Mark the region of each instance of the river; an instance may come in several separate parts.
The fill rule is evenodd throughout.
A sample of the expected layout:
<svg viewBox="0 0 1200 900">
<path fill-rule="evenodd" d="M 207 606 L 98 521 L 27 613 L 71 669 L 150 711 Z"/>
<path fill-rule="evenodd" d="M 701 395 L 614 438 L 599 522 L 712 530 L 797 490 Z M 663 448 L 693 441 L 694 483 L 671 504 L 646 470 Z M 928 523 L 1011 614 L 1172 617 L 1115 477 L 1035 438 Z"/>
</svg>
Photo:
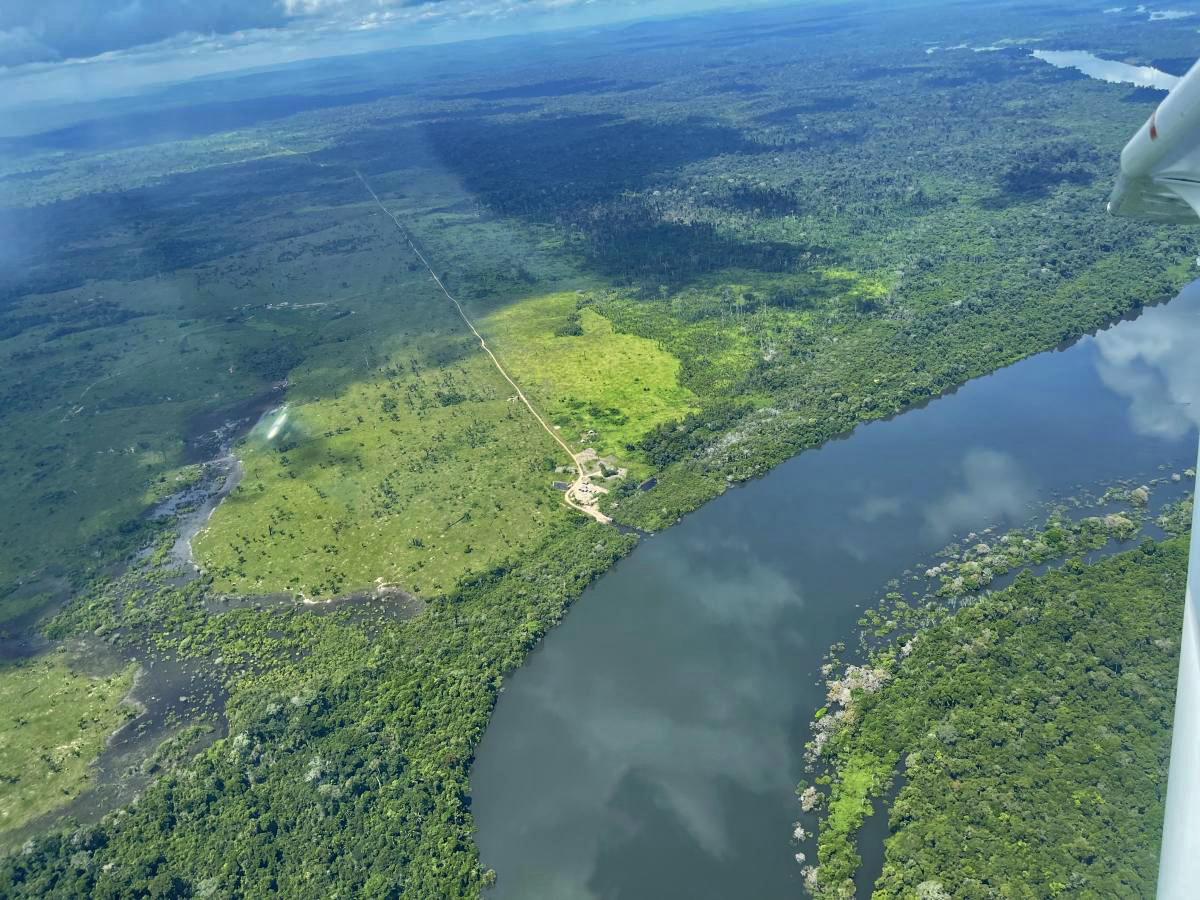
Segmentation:
<svg viewBox="0 0 1200 900">
<path fill-rule="evenodd" d="M 1031 55 L 1059 68 L 1073 68 L 1093 78 L 1111 83 L 1127 83 L 1142 87 L 1148 87 L 1168 92 L 1178 82 L 1179 78 L 1149 66 L 1135 66 L 1123 62 L 1103 59 L 1087 51 L 1056 51 L 1034 50 Z"/>
<path fill-rule="evenodd" d="M 792 789 L 802 776 L 809 717 L 825 701 L 818 666 L 832 642 L 853 644 L 856 619 L 892 579 L 921 564 L 957 534 L 1023 523 L 1055 498 L 1121 479 L 1148 480 L 1195 465 L 1200 394 L 1200 293 L 1199 282 L 1171 302 L 1061 349 L 1032 357 L 893 419 L 860 426 L 848 437 L 800 455 L 760 479 L 730 491 L 642 545 L 588 590 L 565 620 L 507 681 L 472 769 L 473 807 L 483 864 L 497 869 L 497 898 L 800 897 L 800 870 L 789 835 L 800 810 Z M 863 850 L 869 865 L 878 866 L 878 846 Z"/>
</svg>

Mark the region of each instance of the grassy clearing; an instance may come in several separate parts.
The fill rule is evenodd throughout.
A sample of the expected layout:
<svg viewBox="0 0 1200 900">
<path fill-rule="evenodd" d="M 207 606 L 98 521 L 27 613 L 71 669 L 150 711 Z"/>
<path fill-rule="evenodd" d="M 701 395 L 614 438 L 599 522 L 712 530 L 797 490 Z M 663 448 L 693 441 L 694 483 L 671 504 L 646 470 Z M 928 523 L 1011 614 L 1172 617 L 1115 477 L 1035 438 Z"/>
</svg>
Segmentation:
<svg viewBox="0 0 1200 900">
<path fill-rule="evenodd" d="M 568 461 L 522 407 L 507 401 L 511 390 L 470 338 L 454 333 L 453 312 L 429 292 L 418 290 L 404 302 L 409 329 L 366 350 L 372 372 L 331 395 L 326 392 L 346 377 L 335 357 L 295 370 L 285 424 L 270 438 L 271 417 L 251 435 L 241 450 L 246 476 L 196 541 L 196 554 L 224 590 L 255 593 L 284 590 L 316 597 L 368 586 L 380 579 L 419 593 L 443 592 L 468 573 L 486 570 L 526 548 L 567 516 L 550 484 L 554 467 Z M 363 349 L 357 348 L 344 363 L 363 366 Z"/>
<path fill-rule="evenodd" d="M 107 736 L 134 712 L 120 703 L 132 684 L 133 667 L 109 676 L 94 676 L 75 671 L 65 652 L 59 650 L 46 656 L 0 668 L 0 709 L 4 710 L 4 723 L 0 731 L 0 845 L 5 832 L 52 810 L 79 794 L 89 779 L 89 767 L 100 752 Z"/>
<path fill-rule="evenodd" d="M 834 786 L 828 812 L 828 827 L 834 835 L 844 837 L 857 829 L 870 811 L 870 796 L 877 791 L 890 772 L 890 765 L 873 756 L 864 754 L 850 758 L 844 770 L 839 771 L 839 780 Z"/>
<path fill-rule="evenodd" d="M 679 384 L 680 362 L 651 340 L 615 331 L 612 322 L 586 304 L 587 294 L 570 292 L 544 295 L 513 304 L 483 320 L 480 327 L 493 338 L 503 361 L 526 391 L 562 429 L 565 437 L 581 446 L 594 446 L 601 454 L 612 453 L 628 459 L 634 445 L 654 426 L 680 417 L 698 408 L 696 395 Z M 596 436 L 582 437 L 591 430 Z"/>
<path fill-rule="evenodd" d="M 571 521 L 550 485 L 554 468 L 569 462 L 520 405 L 511 401 L 512 390 L 465 332 L 452 309 L 426 286 L 391 293 L 391 306 L 403 310 L 403 330 L 395 323 L 366 349 L 333 350 L 292 372 L 286 422 L 270 440 L 271 417 L 243 444 L 244 479 L 196 541 L 197 556 L 223 590 L 253 593 L 288 591 L 312 597 L 329 596 L 383 580 L 424 595 L 448 590 L 461 578 L 507 561 L 545 538 L 548 529 Z M 650 428 L 695 410 L 695 396 L 679 384 L 680 363 L 651 340 L 618 333 L 609 321 L 570 292 L 527 299 L 484 317 L 480 323 L 513 375 L 568 439 L 638 465 L 629 450 Z M 598 436 L 579 440 L 590 429 Z"/>
</svg>

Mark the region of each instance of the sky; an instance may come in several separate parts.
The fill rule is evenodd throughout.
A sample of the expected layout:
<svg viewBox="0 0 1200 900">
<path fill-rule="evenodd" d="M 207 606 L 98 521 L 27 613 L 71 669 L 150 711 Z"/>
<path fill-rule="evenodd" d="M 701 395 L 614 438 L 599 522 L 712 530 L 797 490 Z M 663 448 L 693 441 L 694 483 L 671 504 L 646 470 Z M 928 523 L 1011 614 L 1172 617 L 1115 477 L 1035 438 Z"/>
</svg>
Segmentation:
<svg viewBox="0 0 1200 900">
<path fill-rule="evenodd" d="M 754 5 L 754 0 L 437 0 L 0 0 L 0 109 L 67 99 L 85 100 L 134 92 L 145 86 L 202 75 L 313 58 L 405 46 L 604 23 L 642 17 L 684 13 L 719 7 Z"/>
</svg>

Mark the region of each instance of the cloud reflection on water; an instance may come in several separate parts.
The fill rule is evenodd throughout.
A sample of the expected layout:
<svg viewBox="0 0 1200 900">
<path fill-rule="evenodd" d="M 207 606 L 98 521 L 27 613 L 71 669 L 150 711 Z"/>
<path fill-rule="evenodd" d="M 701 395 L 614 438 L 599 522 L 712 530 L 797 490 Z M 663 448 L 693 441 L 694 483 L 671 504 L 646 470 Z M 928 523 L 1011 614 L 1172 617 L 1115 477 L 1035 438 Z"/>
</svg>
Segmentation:
<svg viewBox="0 0 1200 900">
<path fill-rule="evenodd" d="M 1180 438 L 1200 424 L 1200 312 L 1194 303 L 1174 303 L 1146 310 L 1133 327 L 1111 329 L 1095 336 L 1098 355 L 1096 364 L 1099 377 L 1108 388 L 1129 401 L 1129 420 L 1134 431 L 1141 435 L 1164 438 Z"/>
<path fill-rule="evenodd" d="M 1031 481 L 1017 460 L 1010 454 L 986 448 L 972 448 L 965 452 L 961 463 L 962 485 L 927 506 L 924 511 L 925 533 L 935 542 L 944 542 L 958 532 L 980 527 L 979 523 L 1020 520 L 1036 497 Z"/>
<path fill-rule="evenodd" d="M 902 511 L 903 503 L 900 497 L 886 496 L 869 496 L 850 511 L 851 518 L 864 523 L 871 524 L 885 517 L 894 517 Z"/>
<path fill-rule="evenodd" d="M 524 749 L 543 760 L 546 772 L 557 769 L 556 759 L 573 759 L 574 779 L 553 778 L 554 795 L 512 800 L 527 833 L 547 839 L 521 842 L 526 847 L 553 847 L 554 861 L 536 867 L 538 883 L 509 884 L 506 894 L 586 898 L 605 895 L 600 857 L 635 851 L 644 822 L 630 817 L 631 792 L 647 801 L 641 815 L 652 805 L 657 827 L 698 864 L 722 865 L 735 843 L 724 793 L 731 789 L 787 797 L 796 774 L 790 729 L 795 699 L 786 688 L 790 680 L 790 656 L 803 650 L 803 638 L 787 639 L 785 620 L 804 602 L 795 581 L 757 555 L 748 541 L 711 538 L 688 541 L 685 551 L 659 555 L 651 544 L 618 573 L 635 581 L 648 598 L 682 590 L 690 596 L 688 618 L 669 606 L 648 611 L 657 624 L 622 633 L 620 658 L 600 662 L 577 655 L 599 653 L 606 640 L 576 651 L 576 659 L 553 664 L 558 677 L 539 681 L 521 705 L 536 718 L 542 739 Z M 722 646 L 722 653 L 700 657 L 678 654 L 672 667 L 661 666 L 670 645 Z M 593 624 L 602 631 L 623 631 L 624 622 L 607 620 Z M 556 647 L 548 643 L 545 652 L 554 656 Z M 551 721 L 553 738 L 545 733 Z"/>
<path fill-rule="evenodd" d="M 1145 433 L 1174 434 L 1196 419 L 1197 409 L 1179 406 L 1200 384 L 1200 296 L 1200 291 L 1072 346 L 1008 368 L 908 415 L 862 428 L 848 439 L 803 455 L 766 478 L 729 493 L 670 530 L 645 542 L 594 587 L 506 689 L 472 772 L 483 862 L 499 871 L 498 898 L 552 897 L 563 900 L 655 896 L 721 897 L 799 894 L 799 871 L 788 836 L 797 812 L 792 787 L 803 775 L 802 751 L 812 711 L 823 703 L 824 687 L 815 681 L 823 651 L 851 633 L 857 610 L 890 578 L 961 533 L 1027 517 L 1031 503 L 1070 489 L 1194 459 L 1195 445 L 1184 438 L 1146 440 Z M 1138 435 L 1125 424 L 1133 414 Z"/>
</svg>

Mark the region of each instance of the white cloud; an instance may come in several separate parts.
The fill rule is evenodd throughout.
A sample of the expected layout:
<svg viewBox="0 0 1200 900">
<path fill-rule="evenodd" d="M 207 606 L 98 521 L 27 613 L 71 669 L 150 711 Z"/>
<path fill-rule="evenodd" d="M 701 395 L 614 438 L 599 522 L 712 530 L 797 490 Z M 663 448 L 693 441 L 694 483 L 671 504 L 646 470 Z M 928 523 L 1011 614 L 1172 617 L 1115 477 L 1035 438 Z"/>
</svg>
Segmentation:
<svg viewBox="0 0 1200 900">
<path fill-rule="evenodd" d="M 26 26 L 19 26 L 0 31 L 0 61 L 4 61 L 11 65 L 56 60 L 59 55 L 54 49 L 43 42 L 32 29 Z"/>
</svg>

